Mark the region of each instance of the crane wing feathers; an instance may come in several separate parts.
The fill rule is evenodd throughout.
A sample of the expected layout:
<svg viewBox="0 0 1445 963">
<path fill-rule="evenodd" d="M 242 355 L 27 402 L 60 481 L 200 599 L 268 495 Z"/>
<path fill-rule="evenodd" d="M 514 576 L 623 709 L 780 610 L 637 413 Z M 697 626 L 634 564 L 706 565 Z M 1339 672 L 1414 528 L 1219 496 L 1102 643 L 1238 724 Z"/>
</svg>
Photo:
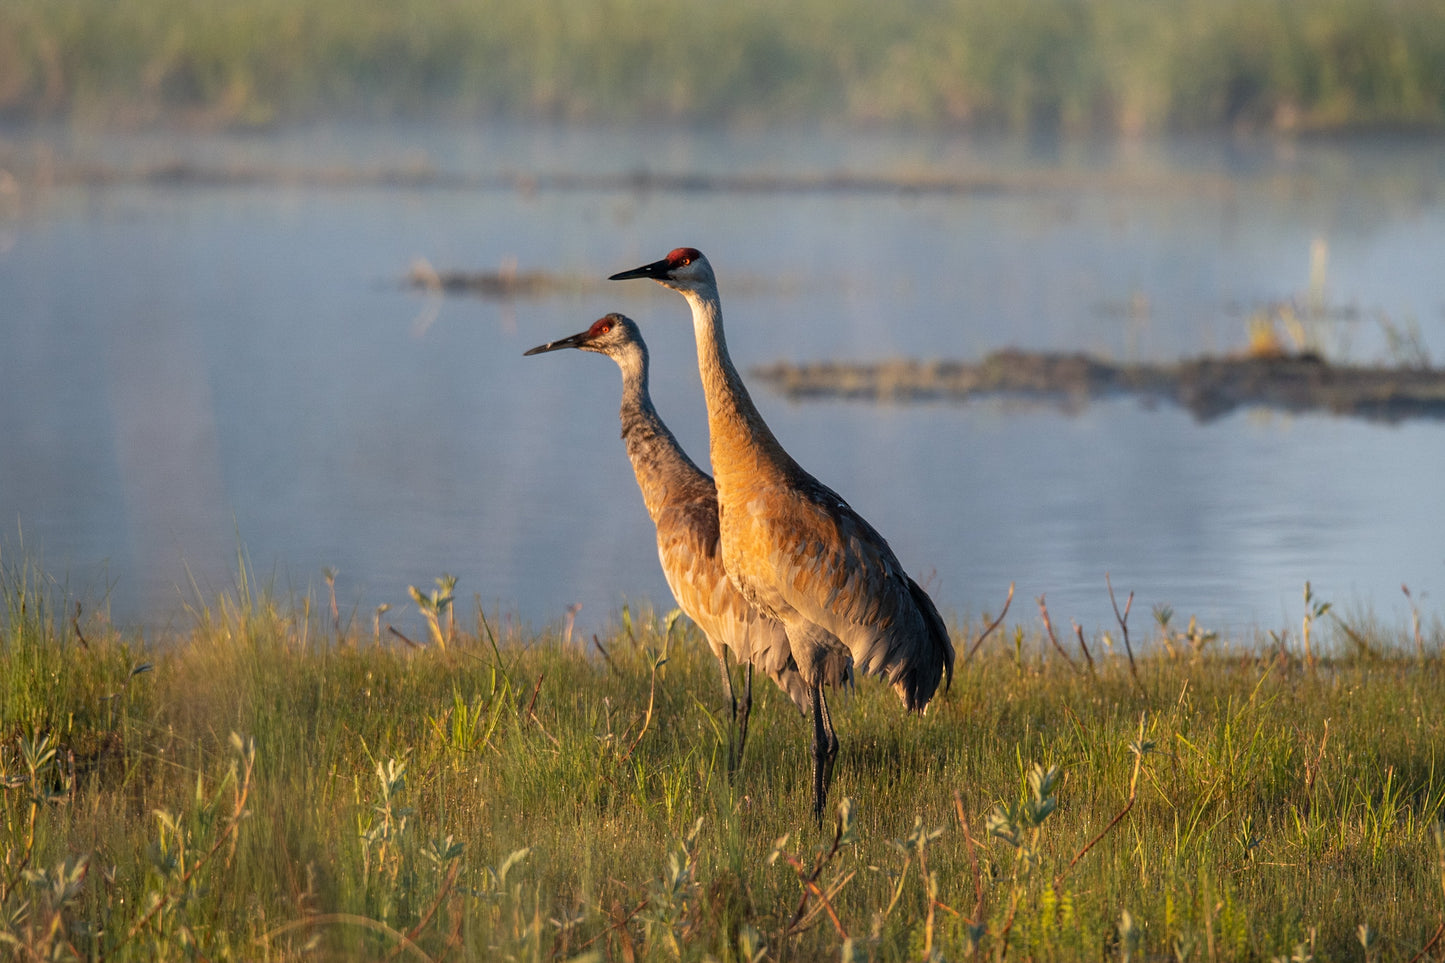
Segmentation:
<svg viewBox="0 0 1445 963">
<path fill-rule="evenodd" d="M 739 663 L 750 663 L 765 672 L 801 710 L 809 707 L 809 690 L 799 674 L 782 625 L 765 616 L 745 600 L 725 573 L 720 556 L 716 500 L 703 497 L 670 503 L 657 517 L 659 558 L 668 584 L 681 609 L 697 624 L 707 638 L 715 656 L 720 657 L 725 646 Z"/>
<path fill-rule="evenodd" d="M 951 679 L 953 651 L 946 629 L 929 596 L 905 573 L 885 539 L 861 516 L 827 487 L 815 482 L 793 488 L 792 497 L 778 498 L 774 494 L 749 506 L 752 519 L 767 526 L 767 535 L 759 540 L 768 548 L 768 563 L 774 574 L 773 587 L 785 603 L 805 618 L 826 628 L 846 643 L 860 671 L 886 676 L 911 708 L 923 708 L 946 671 Z"/>
<path fill-rule="evenodd" d="M 954 670 L 955 652 L 948 630 L 932 599 L 912 578 L 908 577 L 909 588 L 913 598 L 924 618 L 931 641 L 942 663 L 945 691 L 950 688 Z"/>
</svg>

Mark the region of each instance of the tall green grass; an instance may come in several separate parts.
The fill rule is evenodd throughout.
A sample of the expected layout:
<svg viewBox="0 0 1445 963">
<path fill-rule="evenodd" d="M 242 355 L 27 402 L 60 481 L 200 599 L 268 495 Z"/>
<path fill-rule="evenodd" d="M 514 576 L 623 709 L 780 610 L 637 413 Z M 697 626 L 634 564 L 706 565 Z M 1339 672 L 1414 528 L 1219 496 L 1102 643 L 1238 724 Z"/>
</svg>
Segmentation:
<svg viewBox="0 0 1445 963">
<path fill-rule="evenodd" d="M 833 700 L 843 745 L 832 795 L 843 816 L 821 829 L 812 823 L 806 725 L 779 692 L 761 690 L 743 768 L 730 783 L 716 664 L 687 622 L 629 613 L 587 653 L 547 631 L 495 638 L 490 621 L 453 627 L 446 648 L 377 645 L 370 624 L 339 633 L 322 607 L 276 599 L 240 578 L 234 592 L 196 606 L 191 630 L 158 646 L 90 617 L 71 621 L 62 589 L 29 564 L 5 564 L 0 640 L 0 953 L 19 959 L 714 959 L 1409 960 L 1432 940 L 1445 912 L 1444 787 L 1440 639 L 1384 657 L 1399 641 L 1376 629 L 1367 648 L 1316 629 L 1313 665 L 1270 641 L 1230 640 L 1152 649 L 1131 668 L 1093 643 L 1094 669 L 1014 626 L 987 641 L 923 718 L 904 718 L 890 692 L 869 681 Z"/>
<path fill-rule="evenodd" d="M 1445 10 L 1436 0 L 1163 0 L 990 0 L 875 3 L 864 0 L 803 0 L 793 3 L 638 0 L 535 0 L 525 3 L 402 0 L 384 4 L 274 0 L 222 4 L 200 0 L 9 0 L 0 7 L 0 117 L 64 117 L 113 123 L 263 124 L 333 114 L 369 117 L 513 117 L 612 122 L 815 122 L 1129 131 L 1246 125 L 1294 129 L 1389 125 L 1439 127 L 1445 120 Z"/>
</svg>

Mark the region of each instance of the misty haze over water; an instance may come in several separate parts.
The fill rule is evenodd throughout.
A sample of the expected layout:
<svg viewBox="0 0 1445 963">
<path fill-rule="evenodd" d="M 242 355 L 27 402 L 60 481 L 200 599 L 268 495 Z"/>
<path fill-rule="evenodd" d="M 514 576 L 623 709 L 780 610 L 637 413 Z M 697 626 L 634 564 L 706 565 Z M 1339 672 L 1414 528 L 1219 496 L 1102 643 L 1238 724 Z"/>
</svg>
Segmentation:
<svg viewBox="0 0 1445 963">
<path fill-rule="evenodd" d="M 1206 138 L 1096 143 L 876 134 L 576 129 L 498 125 L 482 128 L 384 127 L 205 136 L 47 134 L 4 137 L 8 162 L 50 158 L 53 185 L 22 178 L 0 200 L 0 515 L 5 558 L 24 550 L 94 606 L 105 594 L 119 624 L 184 624 L 184 604 L 231 585 L 240 547 L 264 582 L 323 598 L 322 566 L 335 567 L 340 604 L 364 625 L 381 602 L 404 632 L 421 634 L 405 588 L 454 573 L 459 599 L 540 626 L 581 601 L 580 629 L 599 632 L 625 602 L 671 608 L 649 524 L 617 434 L 618 375 L 606 360 L 571 352 L 523 360 L 524 349 L 578 331 L 610 309 L 635 317 L 650 342 L 657 408 L 699 463 L 706 463 L 706 430 L 685 303 L 654 285 L 600 280 L 686 244 L 704 249 L 719 273 L 730 347 L 741 368 L 782 359 L 976 358 L 1006 346 L 1161 360 L 1244 348 L 1251 314 L 1305 295 L 1312 283 L 1331 309 L 1308 333 L 1332 358 L 1397 361 L 1402 332 L 1436 353 L 1445 349 L 1445 158 L 1431 140 L 1251 141 Z M 1202 425 L 1180 410 L 1109 401 L 1072 412 L 993 401 L 965 406 L 786 402 L 755 383 L 754 396 L 784 446 L 874 523 L 947 614 L 996 613 L 1011 581 L 1019 588 L 1011 618 L 1034 619 L 1032 597 L 1046 593 L 1056 625 L 1113 628 L 1104 575 L 1136 598 L 1131 630 L 1147 636 L 1154 604 L 1220 629 L 1296 627 L 1305 579 L 1342 610 L 1404 622 L 1403 582 L 1434 612 L 1445 576 L 1444 446 L 1438 421 L 1389 424 L 1244 411 Z M 439 269 L 546 271 L 566 280 L 552 294 L 509 301 L 430 296 L 400 283 L 415 258 Z M 959 190 L 711 190 L 707 177 L 806 183 L 838 174 L 905 185 L 960 184 Z M 653 175 L 696 177 L 689 189 L 636 189 Z"/>
</svg>

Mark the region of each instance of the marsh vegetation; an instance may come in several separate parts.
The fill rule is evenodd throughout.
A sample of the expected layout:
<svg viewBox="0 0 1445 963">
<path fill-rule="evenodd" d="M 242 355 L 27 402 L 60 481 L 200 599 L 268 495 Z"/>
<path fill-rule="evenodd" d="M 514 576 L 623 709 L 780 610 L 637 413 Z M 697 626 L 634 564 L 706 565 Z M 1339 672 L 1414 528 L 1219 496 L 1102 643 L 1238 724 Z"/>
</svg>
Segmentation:
<svg viewBox="0 0 1445 963">
<path fill-rule="evenodd" d="M 952 689 L 923 719 L 902 719 L 881 686 L 866 682 L 837 706 L 845 743 L 834 798 L 847 800 L 833 825 L 813 826 L 801 718 L 779 693 L 762 690 L 744 768 L 730 784 L 715 663 L 685 620 L 623 610 L 606 637 L 500 628 L 479 610 L 464 618 L 440 595 L 428 624 L 446 644 L 409 645 L 385 630 L 387 612 L 352 616 L 257 588 L 244 567 L 233 591 L 195 603 L 190 627 L 172 640 L 144 640 L 86 612 L 32 564 L 6 563 L 0 627 L 0 942 L 14 958 L 722 959 L 1409 960 L 1439 941 L 1444 872 L 1440 627 L 1429 622 L 1401 631 L 1335 620 L 1328 604 L 1311 597 L 1299 628 L 1314 635 L 1308 658 L 1292 633 L 1224 640 L 1161 609 L 1149 626 L 1134 612 L 1129 659 L 1119 630 L 1112 637 L 1040 633 L 1021 607 L 962 664 Z M 955 625 L 961 660 L 983 633 L 983 618 Z"/>
<path fill-rule="evenodd" d="M 1445 120 L 1445 16 L 1432 0 L 1361 0 L 1139 3 L 1121 0 L 1082 4 L 1056 0 L 873 4 L 860 0 L 812 0 L 783 7 L 755 1 L 724 5 L 626 0 L 597 4 L 574 0 L 495 4 L 406 2 L 359 8 L 338 2 L 215 4 L 170 0 L 120 5 L 92 0 L 16 0 L 0 8 L 0 113 L 12 118 L 65 117 L 115 124 L 170 122 L 246 127 L 338 114 L 356 117 L 515 117 L 589 122 L 644 121 L 791 123 L 799 120 L 941 127 L 1127 131 L 1240 127 L 1294 130 L 1369 127 L 1439 127 Z"/>
<path fill-rule="evenodd" d="M 1133 396 L 1146 405 L 1169 403 L 1181 405 L 1202 422 L 1223 417 L 1243 407 L 1299 413 L 1320 412 L 1391 422 L 1413 417 L 1445 418 L 1445 372 L 1432 368 L 1335 365 L 1316 355 L 1266 357 L 1234 356 L 1201 357 L 1171 364 L 1114 362 L 1087 355 L 1013 351 L 994 352 L 978 362 L 902 359 L 870 363 L 776 363 L 756 368 L 753 375 L 789 398 L 845 398 L 886 402 L 959 401 L 995 396 L 1081 407 L 1093 399 Z"/>
</svg>

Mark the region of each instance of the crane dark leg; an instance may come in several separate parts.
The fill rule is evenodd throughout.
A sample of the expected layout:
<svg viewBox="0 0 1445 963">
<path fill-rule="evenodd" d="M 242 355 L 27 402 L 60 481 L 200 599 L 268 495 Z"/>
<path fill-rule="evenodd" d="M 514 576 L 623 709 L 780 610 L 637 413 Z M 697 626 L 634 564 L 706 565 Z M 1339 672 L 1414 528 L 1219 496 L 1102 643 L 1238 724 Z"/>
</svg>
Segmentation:
<svg viewBox="0 0 1445 963">
<path fill-rule="evenodd" d="M 738 733 L 738 741 L 736 765 L 740 767 L 748 735 L 750 714 L 752 706 L 752 691 L 753 667 L 752 663 L 747 663 L 746 670 L 743 700 L 735 713 Z"/>
<path fill-rule="evenodd" d="M 831 782 L 834 762 L 839 749 L 838 741 L 822 689 L 821 681 L 813 685 L 812 696 L 814 729 L 813 756 L 814 767 L 813 771 L 815 796 L 814 809 L 818 824 L 822 825 L 827 795 Z"/>
<path fill-rule="evenodd" d="M 731 724 L 729 730 L 727 767 L 730 775 L 737 769 L 741 759 L 741 743 L 736 737 L 739 706 L 735 695 L 727 659 L 727 652 L 725 648 L 719 655 L 719 663 L 724 690 L 729 704 Z"/>
</svg>

